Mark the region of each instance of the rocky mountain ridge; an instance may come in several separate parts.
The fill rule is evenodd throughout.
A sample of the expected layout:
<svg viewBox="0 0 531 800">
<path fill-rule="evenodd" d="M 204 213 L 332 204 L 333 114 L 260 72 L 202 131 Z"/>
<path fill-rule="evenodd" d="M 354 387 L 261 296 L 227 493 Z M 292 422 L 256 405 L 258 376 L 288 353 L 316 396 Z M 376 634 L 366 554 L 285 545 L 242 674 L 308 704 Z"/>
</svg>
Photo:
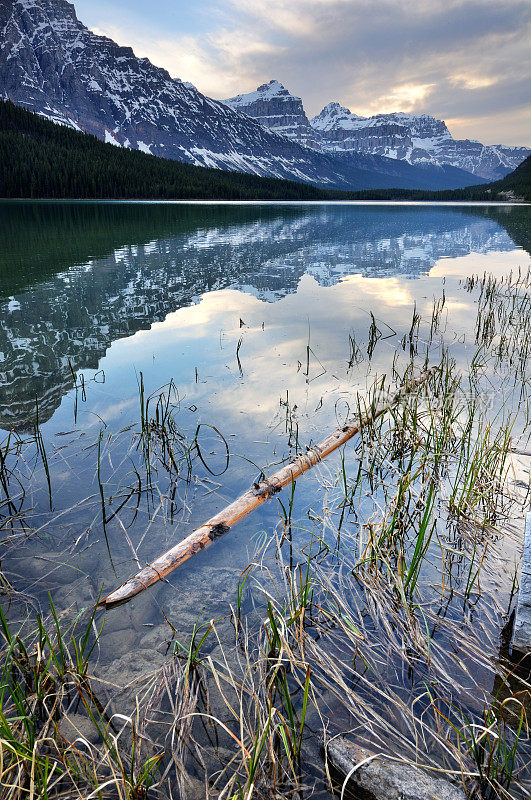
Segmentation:
<svg viewBox="0 0 531 800">
<path fill-rule="evenodd" d="M 137 58 L 131 48 L 120 46 L 108 38 L 94 34 L 77 19 L 73 5 L 63 0 L 4 0 L 0 5 L 0 94 L 52 120 L 93 134 L 113 144 L 195 164 L 285 178 L 293 178 L 321 184 L 348 187 L 349 181 L 337 171 L 329 157 L 305 149 L 295 142 L 266 129 L 258 123 L 201 94 L 191 84 L 172 79 L 166 70 L 156 67 L 146 58 Z"/>
<path fill-rule="evenodd" d="M 531 152 L 530 148 L 499 145 L 485 145 L 473 140 L 458 140 L 453 138 L 444 121 L 425 114 L 417 115 L 398 112 L 365 117 L 357 115 L 335 101 L 327 104 L 319 114 L 310 120 L 306 116 L 300 98 L 292 96 L 280 82 L 274 80 L 259 87 L 256 91 L 227 100 L 229 106 L 247 114 L 269 128 L 324 153 L 332 154 L 359 153 L 403 161 L 415 166 L 449 166 L 469 172 L 480 178 L 498 180 L 516 168 Z M 284 112 L 289 109 L 290 117 Z"/>
<path fill-rule="evenodd" d="M 503 177 L 518 166 L 531 152 L 530 148 L 501 145 L 486 145 L 474 140 L 457 140 L 453 138 L 444 121 L 425 114 L 419 115 L 400 113 L 379 114 L 371 117 L 361 117 L 336 103 L 329 103 L 310 123 L 311 128 L 320 134 L 322 145 L 321 149 L 330 152 L 345 150 L 382 155 L 407 161 L 412 164 L 423 163 L 445 164 L 467 170 L 478 176 L 493 180 Z"/>
<path fill-rule="evenodd" d="M 287 89 L 277 80 L 272 80 L 268 83 L 259 86 L 255 92 L 236 96 L 224 102 L 235 110 L 240 111 L 256 119 L 265 126 L 283 135 L 308 147 L 319 149 L 320 140 L 313 129 L 304 110 L 301 98 L 291 95 Z"/>
</svg>

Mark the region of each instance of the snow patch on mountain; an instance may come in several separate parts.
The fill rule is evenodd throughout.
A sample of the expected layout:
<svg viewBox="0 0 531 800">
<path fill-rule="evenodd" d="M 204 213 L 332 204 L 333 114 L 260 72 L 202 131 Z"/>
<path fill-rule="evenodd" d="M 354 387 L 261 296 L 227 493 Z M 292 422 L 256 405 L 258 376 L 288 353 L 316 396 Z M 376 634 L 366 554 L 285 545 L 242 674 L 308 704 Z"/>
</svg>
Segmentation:
<svg viewBox="0 0 531 800">
<path fill-rule="evenodd" d="M 121 147 L 122 147 L 122 144 L 116 139 L 114 137 L 108 130 L 105 130 L 105 141 L 106 143 L 110 143 L 116 146 Z"/>
<path fill-rule="evenodd" d="M 306 147 L 319 149 L 318 143 L 303 107 L 301 98 L 293 95 L 277 80 L 273 80 L 258 87 L 256 91 L 230 98 L 224 101 L 231 109 L 242 112 L 256 120 L 266 127 L 297 142 Z"/>
<path fill-rule="evenodd" d="M 140 151 L 150 155 L 152 155 L 152 153 L 150 147 L 152 145 L 148 145 L 141 140 L 137 140 L 137 147 Z"/>
</svg>

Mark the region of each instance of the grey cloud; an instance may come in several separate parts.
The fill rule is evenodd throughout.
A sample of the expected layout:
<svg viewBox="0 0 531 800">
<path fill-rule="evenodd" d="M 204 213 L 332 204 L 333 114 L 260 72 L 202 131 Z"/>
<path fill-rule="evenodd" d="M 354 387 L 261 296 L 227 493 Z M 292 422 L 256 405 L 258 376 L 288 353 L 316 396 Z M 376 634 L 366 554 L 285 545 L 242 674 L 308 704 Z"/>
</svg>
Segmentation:
<svg viewBox="0 0 531 800">
<path fill-rule="evenodd" d="M 440 116 L 454 117 L 484 114 L 487 109 L 489 113 L 496 114 L 503 112 L 507 112 L 512 109 L 529 108 L 529 104 L 526 100 L 526 95 L 529 91 L 529 80 L 524 78 L 518 79 L 516 78 L 513 83 L 503 82 L 488 87 L 477 89 L 462 89 L 458 91 L 451 85 L 444 83 L 435 90 L 429 99 L 429 105 L 431 109 L 437 108 Z"/>
</svg>

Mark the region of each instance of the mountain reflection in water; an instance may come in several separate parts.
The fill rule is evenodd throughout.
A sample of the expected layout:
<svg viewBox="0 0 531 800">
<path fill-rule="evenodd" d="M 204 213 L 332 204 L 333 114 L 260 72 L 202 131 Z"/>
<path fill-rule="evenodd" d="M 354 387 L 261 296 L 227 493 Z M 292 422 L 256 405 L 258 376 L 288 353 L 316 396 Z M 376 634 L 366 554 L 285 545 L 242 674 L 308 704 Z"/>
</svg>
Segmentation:
<svg viewBox="0 0 531 800">
<path fill-rule="evenodd" d="M 426 274 L 440 259 L 478 253 L 513 251 L 518 245 L 528 249 L 525 209 L 502 207 L 366 206 L 352 205 L 229 206 L 153 204 L 1 203 L 0 208 L 0 240 L 4 243 L 0 258 L 0 426 L 25 428 L 31 421 L 38 396 L 40 421 L 48 420 L 74 382 L 73 374 L 82 369 L 96 369 L 112 342 L 149 327 L 177 309 L 197 301 L 205 292 L 234 287 L 271 303 L 295 291 L 303 274 L 310 274 L 323 286 L 335 285 L 348 275 L 413 278 Z"/>
</svg>

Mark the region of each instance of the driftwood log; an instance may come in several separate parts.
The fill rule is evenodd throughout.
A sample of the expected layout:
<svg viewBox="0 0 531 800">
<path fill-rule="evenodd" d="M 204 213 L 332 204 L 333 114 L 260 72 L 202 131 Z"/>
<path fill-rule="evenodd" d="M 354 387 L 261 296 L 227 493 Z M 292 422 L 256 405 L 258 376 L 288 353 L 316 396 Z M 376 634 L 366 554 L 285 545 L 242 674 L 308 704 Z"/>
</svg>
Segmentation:
<svg viewBox="0 0 531 800">
<path fill-rule="evenodd" d="M 110 608 L 123 603 L 140 593 L 164 577 L 189 558 L 203 549 L 216 539 L 226 533 L 240 520 L 272 496 L 276 494 L 339 447 L 343 445 L 369 423 L 379 417 L 404 396 L 420 387 L 436 371 L 437 367 L 431 367 L 405 383 L 400 389 L 385 402 L 372 407 L 365 416 L 351 420 L 283 467 L 268 479 L 254 485 L 236 500 L 215 515 L 185 538 L 145 567 L 115 590 L 100 600 L 98 606 Z"/>
</svg>

